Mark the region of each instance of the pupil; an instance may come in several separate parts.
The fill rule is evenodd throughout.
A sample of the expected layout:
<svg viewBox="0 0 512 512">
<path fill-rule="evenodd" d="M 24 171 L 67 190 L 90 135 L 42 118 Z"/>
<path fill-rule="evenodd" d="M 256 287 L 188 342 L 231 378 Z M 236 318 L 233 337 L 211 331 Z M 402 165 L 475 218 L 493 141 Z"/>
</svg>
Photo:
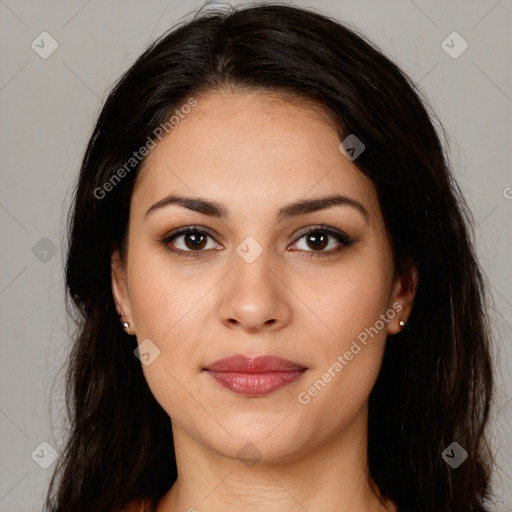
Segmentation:
<svg viewBox="0 0 512 512">
<path fill-rule="evenodd" d="M 186 236 L 187 244 L 188 247 L 194 249 L 199 249 L 203 248 L 205 239 L 204 235 L 197 233 L 191 233 Z M 188 241 L 189 241 L 192 240 L 192 244 L 193 245 L 189 246 Z"/>
<path fill-rule="evenodd" d="M 323 234 L 317 235 L 319 234 L 311 234 L 309 237 L 309 242 L 313 241 L 312 245 L 317 248 L 323 248 L 327 245 L 326 244 L 327 237 Z"/>
</svg>

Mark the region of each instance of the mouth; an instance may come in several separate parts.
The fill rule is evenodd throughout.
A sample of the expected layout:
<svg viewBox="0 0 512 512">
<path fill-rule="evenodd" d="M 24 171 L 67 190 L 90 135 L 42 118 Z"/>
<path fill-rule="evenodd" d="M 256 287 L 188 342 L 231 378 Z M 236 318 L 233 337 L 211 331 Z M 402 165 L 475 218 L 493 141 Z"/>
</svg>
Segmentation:
<svg viewBox="0 0 512 512">
<path fill-rule="evenodd" d="M 288 360 L 272 356 L 263 356 L 253 357 L 241 355 L 235 355 L 215 361 L 203 370 L 221 386 L 235 393 L 250 396 L 259 396 L 271 393 L 291 384 L 301 378 L 308 368 Z"/>
</svg>

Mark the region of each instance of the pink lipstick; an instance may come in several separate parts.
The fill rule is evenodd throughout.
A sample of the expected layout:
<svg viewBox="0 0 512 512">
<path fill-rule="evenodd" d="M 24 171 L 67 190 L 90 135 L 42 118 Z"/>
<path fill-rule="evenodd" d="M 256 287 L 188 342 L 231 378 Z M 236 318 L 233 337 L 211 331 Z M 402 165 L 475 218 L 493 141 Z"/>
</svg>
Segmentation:
<svg viewBox="0 0 512 512">
<path fill-rule="evenodd" d="M 272 356 L 261 356 L 253 357 L 241 355 L 234 355 L 216 361 L 203 369 L 218 383 L 225 388 L 236 393 L 251 396 L 266 395 L 294 382 L 303 375 L 307 368 L 287 360 Z"/>
</svg>

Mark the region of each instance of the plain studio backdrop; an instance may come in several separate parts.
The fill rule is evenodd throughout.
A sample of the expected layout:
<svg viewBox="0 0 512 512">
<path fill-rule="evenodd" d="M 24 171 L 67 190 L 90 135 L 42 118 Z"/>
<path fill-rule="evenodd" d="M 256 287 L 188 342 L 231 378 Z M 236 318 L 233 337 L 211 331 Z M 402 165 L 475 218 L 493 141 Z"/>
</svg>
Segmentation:
<svg viewBox="0 0 512 512">
<path fill-rule="evenodd" d="M 0 220 L 1 234 L 0 309 L 1 313 L 0 404 L 0 512 L 40 511 L 53 467 L 52 447 L 57 447 L 63 438 L 63 373 L 59 372 L 70 344 L 64 301 L 63 272 L 66 215 L 83 153 L 97 115 L 113 83 L 157 36 L 204 4 L 199 1 L 74 0 L 70 1 L 0 0 L 0 35 L 2 56 L 0 65 L 1 154 Z M 477 250 L 490 283 L 496 307 L 492 313 L 499 337 L 496 404 L 494 411 L 493 436 L 497 458 L 494 486 L 498 501 L 495 511 L 512 511 L 512 372 L 511 368 L 512 296 L 512 231 L 509 224 L 512 218 L 512 144 L 511 1 L 316 0 L 296 2 L 297 6 L 311 7 L 360 29 L 421 86 L 449 134 L 454 171 L 474 215 Z"/>
</svg>

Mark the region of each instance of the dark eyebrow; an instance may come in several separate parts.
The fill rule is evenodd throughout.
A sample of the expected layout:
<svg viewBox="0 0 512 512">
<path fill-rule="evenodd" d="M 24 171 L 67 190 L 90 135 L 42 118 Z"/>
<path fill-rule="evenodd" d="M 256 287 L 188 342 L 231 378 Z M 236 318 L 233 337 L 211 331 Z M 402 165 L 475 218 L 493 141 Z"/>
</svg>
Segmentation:
<svg viewBox="0 0 512 512">
<path fill-rule="evenodd" d="M 305 200 L 302 200 L 286 205 L 278 210 L 277 218 L 278 222 L 284 219 L 301 215 L 336 206 L 350 206 L 356 209 L 364 216 L 367 222 L 369 217 L 368 212 L 363 205 L 354 199 L 343 195 L 332 195 L 329 196 Z M 226 207 L 217 202 L 198 197 L 186 197 L 174 194 L 171 194 L 151 206 L 146 213 L 146 217 L 152 212 L 169 205 L 174 204 L 202 214 L 223 219 L 228 218 L 229 213 Z"/>
<path fill-rule="evenodd" d="M 280 209 L 278 213 L 277 220 L 280 221 L 286 218 L 297 216 L 337 206 L 351 206 L 360 212 L 368 223 L 369 216 L 368 212 L 363 205 L 354 199 L 346 196 L 337 194 L 338 195 L 334 195 L 306 200 L 302 200 L 285 206 Z"/>
<path fill-rule="evenodd" d="M 180 196 L 180 195 L 171 194 L 151 206 L 146 212 L 145 217 L 147 217 L 150 213 L 155 211 L 168 205 L 174 204 L 202 214 L 223 219 L 228 217 L 228 211 L 224 206 L 217 202 L 212 201 L 197 197 L 196 198 Z"/>
</svg>

